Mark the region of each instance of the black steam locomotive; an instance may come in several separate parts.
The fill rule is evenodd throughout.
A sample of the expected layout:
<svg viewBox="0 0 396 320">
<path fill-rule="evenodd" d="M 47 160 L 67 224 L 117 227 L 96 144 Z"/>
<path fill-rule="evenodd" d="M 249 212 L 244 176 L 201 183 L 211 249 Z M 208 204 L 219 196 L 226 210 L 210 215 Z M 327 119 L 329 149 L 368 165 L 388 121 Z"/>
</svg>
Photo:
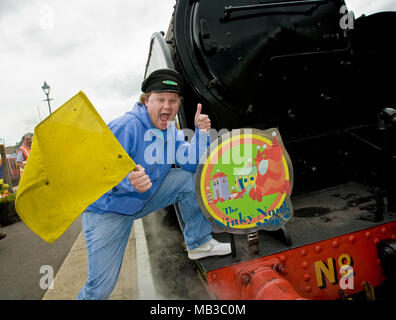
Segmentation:
<svg viewBox="0 0 396 320">
<path fill-rule="evenodd" d="M 396 258 L 396 133 L 396 101 L 394 77 L 396 73 L 396 44 L 393 40 L 396 27 L 396 12 L 382 12 L 357 18 L 347 10 L 344 0 L 177 0 L 167 33 L 153 33 L 145 75 L 158 68 L 172 68 L 181 73 L 187 84 L 187 92 L 178 116 L 181 128 L 192 128 L 196 103 L 203 103 L 203 112 L 209 114 L 215 129 L 255 128 L 260 129 L 276 128 L 281 132 L 284 144 L 293 163 L 294 171 L 293 205 L 295 209 L 295 216 L 281 233 L 258 232 L 258 250 L 252 253 L 249 241 L 242 235 L 232 236 L 234 254 L 230 257 L 201 259 L 197 264 L 204 283 L 211 294 L 220 299 L 261 299 L 280 296 L 257 293 L 267 282 L 252 275 L 269 266 L 269 259 L 276 259 L 284 268 L 277 269 L 277 275 L 288 281 L 299 297 L 313 299 L 336 299 L 364 292 L 369 287 L 379 287 L 394 279 Z M 347 293 L 341 290 L 333 276 L 328 258 L 347 254 L 354 262 L 354 271 L 359 283 Z M 350 246 L 361 237 L 370 242 L 360 246 Z M 228 239 L 229 234 L 218 234 L 219 239 Z M 303 265 L 301 270 L 293 270 L 292 265 Z M 335 279 L 341 275 L 335 271 Z"/>
</svg>

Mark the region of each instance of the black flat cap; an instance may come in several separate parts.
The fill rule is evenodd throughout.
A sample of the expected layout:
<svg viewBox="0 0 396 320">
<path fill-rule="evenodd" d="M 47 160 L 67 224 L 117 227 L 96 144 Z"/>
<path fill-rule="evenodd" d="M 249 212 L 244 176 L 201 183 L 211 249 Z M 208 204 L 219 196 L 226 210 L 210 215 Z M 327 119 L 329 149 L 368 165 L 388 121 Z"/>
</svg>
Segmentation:
<svg viewBox="0 0 396 320">
<path fill-rule="evenodd" d="M 178 93 L 180 95 L 182 95 L 184 85 L 183 80 L 180 74 L 174 70 L 168 69 L 160 69 L 151 73 L 143 82 L 141 88 L 142 92 L 146 93 L 149 92 L 162 92 L 166 91 Z"/>
</svg>

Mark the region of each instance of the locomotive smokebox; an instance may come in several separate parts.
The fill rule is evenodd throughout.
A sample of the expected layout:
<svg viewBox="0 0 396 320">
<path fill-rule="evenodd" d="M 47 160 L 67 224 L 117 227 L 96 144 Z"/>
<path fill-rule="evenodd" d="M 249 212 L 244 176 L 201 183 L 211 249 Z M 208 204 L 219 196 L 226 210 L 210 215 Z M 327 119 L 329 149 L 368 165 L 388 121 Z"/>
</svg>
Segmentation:
<svg viewBox="0 0 396 320">
<path fill-rule="evenodd" d="M 319 116 L 334 103 L 335 97 L 329 89 L 331 83 L 339 83 L 339 77 L 351 55 L 351 47 L 349 39 L 340 25 L 341 18 L 340 9 L 345 3 L 341 0 L 330 1 L 324 0 L 296 1 L 214 1 L 178 1 L 176 6 L 173 27 L 173 43 L 178 67 L 190 84 L 193 91 L 213 112 L 219 128 L 238 128 L 245 125 L 266 128 L 282 123 L 286 120 L 284 127 L 289 128 L 289 121 L 305 121 L 307 114 L 311 119 L 313 113 Z"/>
</svg>

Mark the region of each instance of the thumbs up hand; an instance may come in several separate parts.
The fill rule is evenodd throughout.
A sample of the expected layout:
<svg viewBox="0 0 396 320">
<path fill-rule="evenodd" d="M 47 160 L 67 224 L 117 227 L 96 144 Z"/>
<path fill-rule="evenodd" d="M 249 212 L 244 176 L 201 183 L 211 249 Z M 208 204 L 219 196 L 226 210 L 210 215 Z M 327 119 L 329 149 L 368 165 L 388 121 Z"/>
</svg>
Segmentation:
<svg viewBox="0 0 396 320">
<path fill-rule="evenodd" d="M 195 116 L 195 126 L 197 126 L 201 131 L 205 132 L 209 132 L 209 131 L 211 128 L 211 122 L 208 115 L 204 114 L 201 114 L 202 108 L 202 104 L 198 104 L 197 106 L 197 110 Z"/>
</svg>

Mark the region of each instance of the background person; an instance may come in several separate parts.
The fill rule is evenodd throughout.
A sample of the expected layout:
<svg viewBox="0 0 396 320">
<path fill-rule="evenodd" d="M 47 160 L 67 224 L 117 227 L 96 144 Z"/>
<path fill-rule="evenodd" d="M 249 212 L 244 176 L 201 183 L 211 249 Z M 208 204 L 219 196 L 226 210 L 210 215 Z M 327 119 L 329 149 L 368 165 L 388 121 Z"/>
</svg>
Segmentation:
<svg viewBox="0 0 396 320">
<path fill-rule="evenodd" d="M 22 176 L 24 169 L 30 153 L 32 141 L 32 134 L 30 133 L 26 133 L 22 138 L 22 145 L 18 148 L 17 153 L 17 165 L 19 166 L 20 172 L 20 176 Z"/>
</svg>

